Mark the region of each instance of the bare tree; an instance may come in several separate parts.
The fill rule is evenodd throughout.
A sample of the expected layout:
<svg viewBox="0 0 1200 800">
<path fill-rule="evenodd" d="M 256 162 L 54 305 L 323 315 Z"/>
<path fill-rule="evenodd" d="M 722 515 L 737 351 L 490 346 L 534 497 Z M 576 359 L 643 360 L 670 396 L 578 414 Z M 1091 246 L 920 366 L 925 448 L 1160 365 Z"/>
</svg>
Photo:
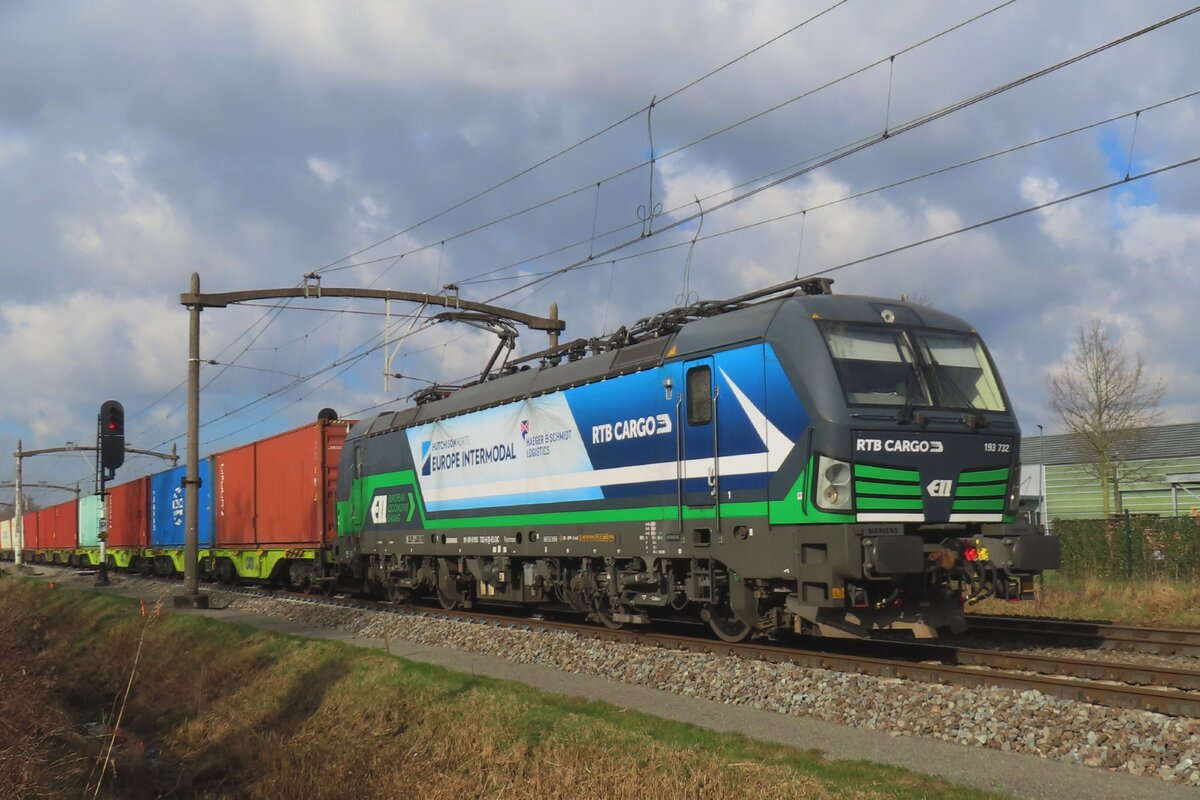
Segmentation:
<svg viewBox="0 0 1200 800">
<path fill-rule="evenodd" d="M 930 308 L 935 308 L 935 303 L 934 298 L 923 287 L 920 291 L 905 293 L 900 295 L 900 301 Z"/>
<path fill-rule="evenodd" d="M 1093 459 L 1091 466 L 1101 484 L 1104 516 L 1108 517 L 1113 509 L 1117 482 L 1122 478 L 1122 465 L 1135 456 L 1142 430 L 1160 421 L 1161 413 L 1158 407 L 1166 391 L 1165 382 L 1147 377 L 1142 354 L 1128 355 L 1119 337 L 1113 339 L 1101 320 L 1092 317 L 1089 326 L 1080 329 L 1073 350 L 1064 363 L 1047 374 L 1051 406 L 1069 431 L 1083 438 Z"/>
</svg>

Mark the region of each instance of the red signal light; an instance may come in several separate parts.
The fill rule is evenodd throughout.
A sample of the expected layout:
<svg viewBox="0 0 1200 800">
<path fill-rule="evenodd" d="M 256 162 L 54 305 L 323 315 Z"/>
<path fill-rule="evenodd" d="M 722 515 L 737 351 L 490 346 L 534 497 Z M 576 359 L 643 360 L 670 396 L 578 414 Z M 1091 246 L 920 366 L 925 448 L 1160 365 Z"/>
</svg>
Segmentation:
<svg viewBox="0 0 1200 800">
<path fill-rule="evenodd" d="M 978 559 L 978 552 L 976 548 L 972 547 L 969 547 L 965 549 L 963 554 L 966 561 L 973 562 Z"/>
<path fill-rule="evenodd" d="M 110 422 L 108 425 L 108 430 L 115 430 L 118 426 L 114 423 Z"/>
</svg>

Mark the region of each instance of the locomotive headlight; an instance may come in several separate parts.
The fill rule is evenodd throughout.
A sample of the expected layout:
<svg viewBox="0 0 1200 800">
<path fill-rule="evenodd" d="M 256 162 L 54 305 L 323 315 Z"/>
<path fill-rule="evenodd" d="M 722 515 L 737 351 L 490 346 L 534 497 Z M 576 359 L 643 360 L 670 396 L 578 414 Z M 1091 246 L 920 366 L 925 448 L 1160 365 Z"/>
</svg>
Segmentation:
<svg viewBox="0 0 1200 800">
<path fill-rule="evenodd" d="M 1007 500 L 1005 507 L 1005 514 L 1015 514 L 1019 510 L 1020 496 L 1020 465 L 1016 464 L 1013 468 L 1009 488 Z"/>
<path fill-rule="evenodd" d="M 848 463 L 820 455 L 818 462 L 818 477 L 816 491 L 817 505 L 824 509 L 834 511 L 849 511 L 852 501 L 852 494 L 850 484 L 852 472 Z"/>
<path fill-rule="evenodd" d="M 850 472 L 850 468 L 846 463 L 829 459 L 823 459 L 826 463 L 823 470 L 824 476 L 827 482 L 836 486 L 842 486 L 848 483 Z"/>
</svg>

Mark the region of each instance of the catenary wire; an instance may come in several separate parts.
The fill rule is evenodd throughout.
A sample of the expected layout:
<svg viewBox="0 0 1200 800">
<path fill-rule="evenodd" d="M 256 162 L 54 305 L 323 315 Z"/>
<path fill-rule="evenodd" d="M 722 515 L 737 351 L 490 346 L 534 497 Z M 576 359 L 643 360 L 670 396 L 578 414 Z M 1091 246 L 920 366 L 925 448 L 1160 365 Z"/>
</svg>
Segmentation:
<svg viewBox="0 0 1200 800">
<path fill-rule="evenodd" d="M 714 232 L 697 238 L 697 242 L 707 241 L 809 213 L 930 178 L 1083 132 L 1126 119 L 1200 95 L 1200 88 L 1144 107 L 1066 130 L 923 173 L 860 191 L 793 211 Z M 657 247 L 636 253 L 586 265 L 580 268 L 598 267 L 639 258 L 688 246 L 692 240 Z M 556 270 L 547 270 L 543 272 L 478 279 L 471 285 L 507 281 L 552 274 Z M 715 194 L 724 194 L 727 189 Z"/>
<path fill-rule="evenodd" d="M 1200 162 L 1200 155 L 1164 166 L 1122 178 L 1026 207 L 923 239 L 810 273 L 805 278 L 814 278 L 931 243 L 972 231 L 1114 188 L 1195 164 Z"/>
<path fill-rule="evenodd" d="M 936 110 L 897 126 L 889 132 L 876 135 L 859 144 L 842 150 L 813 164 L 794 171 L 730 198 L 704 210 L 707 215 L 729 206 L 883 142 L 906 134 L 945 117 L 1089 58 L 1179 21 L 1200 11 L 1200 5 L 1189 9 L 1061 61 Z M 489 298 L 486 302 L 491 303 L 536 284 L 576 269 L 594 260 L 606 260 L 607 256 L 698 219 L 700 213 L 692 213 L 667 223 L 645 235 L 616 244 L 588 258 L 575 261 L 549 273 Z"/>
<path fill-rule="evenodd" d="M 657 161 L 671 157 L 762 117 L 849 80 L 893 59 L 898 55 L 908 53 L 979 20 L 1018 1 L 1006 0 L 1000 4 L 913 43 L 890 55 L 876 60 L 764 110 L 734 122 L 666 152 L 627 167 L 600 179 L 575 188 L 464 230 L 404 251 L 401 256 L 413 255 L 481 231 L 580 194 L 594 190 L 599 185 L 613 181 L 642 169 Z M 395 257 L 391 255 L 340 265 L 341 259 L 317 270 L 323 274 L 365 266 Z M 411 230 L 411 228 L 345 257 L 350 258 Z M 640 228 L 642 223 L 633 223 Z"/>
<path fill-rule="evenodd" d="M 327 271 L 344 261 L 393 240 L 491 193 L 507 185 L 638 117 L 654 104 L 654 100 L 650 105 L 643 106 L 601 129 L 471 196 L 425 218 L 391 235 L 317 268 L 314 272 L 321 273 Z M 800 29 L 844 4 L 847 0 L 839 1 L 789 29 L 687 84 L 672 91 L 661 100 L 659 104 L 684 92 L 775 42 Z"/>
</svg>

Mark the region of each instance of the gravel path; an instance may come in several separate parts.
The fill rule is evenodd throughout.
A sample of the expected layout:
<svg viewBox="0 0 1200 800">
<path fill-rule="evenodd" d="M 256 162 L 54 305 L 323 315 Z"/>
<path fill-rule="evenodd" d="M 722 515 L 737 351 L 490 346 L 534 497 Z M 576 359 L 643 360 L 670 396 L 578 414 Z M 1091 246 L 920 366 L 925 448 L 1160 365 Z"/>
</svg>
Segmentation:
<svg viewBox="0 0 1200 800">
<path fill-rule="evenodd" d="M 1200 786 L 1200 720 L 1109 708 L 1047 696 L 1038 692 L 991 688 L 972 689 L 853 674 L 617 642 L 598 641 L 572 634 L 439 618 L 437 614 L 390 614 L 217 592 L 212 597 L 235 609 L 313 626 L 334 628 L 367 637 L 406 640 L 529 664 L 536 664 L 734 705 L 820 719 L 900 735 L 927 736 L 956 743 L 1038 755 L 1042 757 L 1149 776 L 1180 784 Z"/>
</svg>

